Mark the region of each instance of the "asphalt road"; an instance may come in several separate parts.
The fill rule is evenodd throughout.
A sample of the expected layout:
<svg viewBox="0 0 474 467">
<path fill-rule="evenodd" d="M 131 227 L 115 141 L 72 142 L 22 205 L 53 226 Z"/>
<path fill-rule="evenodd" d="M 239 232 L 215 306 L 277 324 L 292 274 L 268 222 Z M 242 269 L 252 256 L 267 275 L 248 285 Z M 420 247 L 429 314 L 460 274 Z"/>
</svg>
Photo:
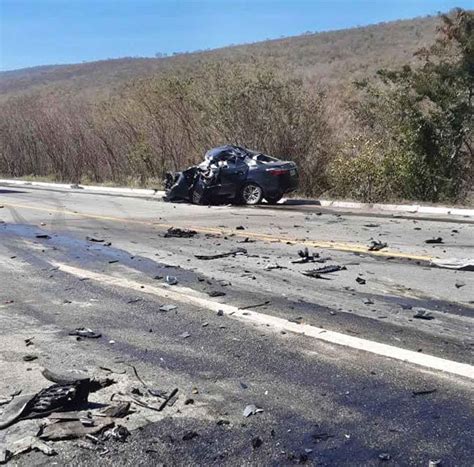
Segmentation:
<svg viewBox="0 0 474 467">
<path fill-rule="evenodd" d="M 143 383 L 162 390 L 179 389 L 177 402 L 159 412 L 134 404 L 135 413 L 120 422 L 132 431 L 126 442 L 108 441 L 99 446 L 86 441 L 62 441 L 53 443 L 59 465 L 258 465 L 428 465 L 429 461 L 441 460 L 443 466 L 471 466 L 473 457 L 473 347 L 474 272 L 430 267 L 432 258 L 474 258 L 474 218 L 329 211 L 305 206 L 251 208 L 170 204 L 153 200 L 31 189 L 0 189 L 0 401 L 14 391 L 35 392 L 49 384 L 40 373 L 44 367 L 58 371 L 80 371 L 114 378 L 116 384 L 94 394 L 91 400 L 98 406 L 118 397 L 128 398 L 132 389 L 146 393 Z M 23 421 L 0 433 L 0 446 L 6 447 L 25 434 L 35 434 L 41 421 Z M 10 461 L 19 465 L 50 465 L 51 459 L 35 451 Z M 77 340 L 67 332 L 85 326 L 103 334 L 101 338 Z M 346 268 L 317 278 L 304 276 L 303 271 L 335 264 Z M 192 229 L 197 233 L 189 238 L 164 237 L 169 227 Z M 322 262 L 297 264 L 299 250 L 306 248 Z M 373 253 L 366 248 L 372 239 L 386 242 L 388 247 Z M 195 256 L 227 253 L 239 248 L 240 253 L 217 259 L 202 259 Z M 264 410 L 246 418 L 242 412 L 250 403 Z M 426 244 L 425 240 L 440 237 L 443 244 Z M 23 361 L 27 353 L 39 357 L 33 361 Z M 168 278 L 175 277 L 179 283 L 169 286 Z M 160 311 L 162 305 L 173 305 L 177 308 Z"/>
</svg>

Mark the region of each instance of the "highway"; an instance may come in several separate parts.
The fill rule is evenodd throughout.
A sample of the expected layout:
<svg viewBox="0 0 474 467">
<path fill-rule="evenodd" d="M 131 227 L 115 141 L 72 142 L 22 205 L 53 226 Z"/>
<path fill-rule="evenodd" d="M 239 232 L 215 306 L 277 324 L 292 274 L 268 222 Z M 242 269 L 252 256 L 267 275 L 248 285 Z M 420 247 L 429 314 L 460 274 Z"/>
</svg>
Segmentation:
<svg viewBox="0 0 474 467">
<path fill-rule="evenodd" d="M 474 272 L 433 267 L 433 258 L 474 260 L 474 217 L 385 213 L 379 211 L 339 210 L 306 205 L 247 207 L 172 204 L 153 199 L 20 187 L 0 188 L 0 398 L 19 390 L 33 393 L 48 385 L 41 373 L 42 368 L 108 375 L 117 383 L 93 395 L 95 404 L 105 404 L 118 394 L 124 397 L 144 384 L 163 390 L 179 389 L 177 402 L 160 413 L 135 404 L 135 412 L 122 421 L 132 432 L 126 442 L 107 442 L 107 452 L 73 441 L 54 442 L 59 464 L 98 465 L 424 465 L 440 459 L 440 465 L 472 466 L 474 351 Z M 0 447 L 39 426 L 28 420 L 0 433 Z M 14 458 L 18 466 L 50 462 L 41 452 L 31 452 Z M 67 333 L 82 326 L 102 334 L 101 338 L 78 340 Z M 187 238 L 165 235 L 171 227 L 195 231 Z M 335 272 L 318 271 L 313 278 L 304 273 L 327 266 L 339 266 Z M 263 409 L 247 417 L 242 414 L 249 404 Z M 372 241 L 387 244 L 379 251 L 368 251 Z M 24 355 L 33 353 L 36 359 L 25 362 Z"/>
</svg>

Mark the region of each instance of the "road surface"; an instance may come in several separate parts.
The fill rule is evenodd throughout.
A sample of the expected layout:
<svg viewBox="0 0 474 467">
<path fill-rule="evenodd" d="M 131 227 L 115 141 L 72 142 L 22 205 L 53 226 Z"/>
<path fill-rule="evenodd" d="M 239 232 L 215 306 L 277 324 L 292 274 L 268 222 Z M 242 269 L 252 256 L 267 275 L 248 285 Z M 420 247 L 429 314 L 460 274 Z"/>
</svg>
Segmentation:
<svg viewBox="0 0 474 467">
<path fill-rule="evenodd" d="M 0 188 L 0 371 L 0 399 L 16 391 L 35 392 L 49 384 L 40 373 L 42 368 L 107 375 L 117 383 L 93 395 L 97 404 L 110 403 L 110 397 L 129 397 L 132 390 L 143 393 L 147 386 L 163 390 L 179 389 L 177 402 L 159 412 L 134 404 L 135 412 L 122 422 L 132 431 L 126 442 L 109 441 L 100 446 L 77 440 L 53 442 L 59 464 L 138 465 L 425 465 L 439 459 L 443 465 L 472 465 L 474 350 L 473 324 L 474 272 L 444 269 L 430 266 L 432 258 L 474 258 L 474 219 L 466 217 L 402 215 L 332 211 L 309 206 L 246 208 L 242 207 L 169 204 L 155 200 L 22 188 Z M 40 421 L 23 421 L 0 433 L 0 447 L 39 427 Z M 51 462 L 43 453 L 31 452 L 13 458 L 19 466 Z M 77 339 L 67 334 L 80 326 L 102 333 L 99 339 Z M 302 274 L 306 271 L 330 265 L 342 266 L 341 270 L 315 278 Z M 165 237 L 169 227 L 195 230 L 191 238 Z M 320 262 L 296 263 L 305 247 Z M 388 244 L 379 252 L 369 252 L 367 246 L 374 239 Z M 248 404 L 263 409 L 247 418 L 242 415 Z M 205 259 L 201 256 L 235 252 L 223 258 Z M 443 243 L 428 244 L 424 241 L 440 237 Z M 24 361 L 25 354 L 37 356 L 36 360 Z"/>
</svg>

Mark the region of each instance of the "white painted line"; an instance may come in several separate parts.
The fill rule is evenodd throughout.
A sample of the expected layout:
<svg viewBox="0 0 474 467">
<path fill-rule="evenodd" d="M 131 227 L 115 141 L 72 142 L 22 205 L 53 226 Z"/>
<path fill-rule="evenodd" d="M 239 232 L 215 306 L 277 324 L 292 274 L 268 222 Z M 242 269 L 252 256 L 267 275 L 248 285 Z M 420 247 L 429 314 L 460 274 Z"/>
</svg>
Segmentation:
<svg viewBox="0 0 474 467">
<path fill-rule="evenodd" d="M 437 370 L 468 378 L 474 380 L 474 366 L 444 359 L 364 339 L 351 336 L 310 325 L 293 323 L 285 319 L 250 310 L 241 310 L 236 306 L 224 304 L 211 300 L 198 291 L 184 287 L 163 285 L 159 286 L 146 285 L 129 279 L 116 277 L 79 268 L 55 262 L 51 264 L 64 272 L 82 278 L 87 278 L 109 286 L 116 286 L 154 295 L 161 298 L 205 308 L 214 312 L 221 310 L 231 318 L 237 319 L 249 324 L 270 326 L 277 330 L 283 330 L 311 337 L 323 341 L 335 344 L 410 363 L 433 370 Z"/>
</svg>

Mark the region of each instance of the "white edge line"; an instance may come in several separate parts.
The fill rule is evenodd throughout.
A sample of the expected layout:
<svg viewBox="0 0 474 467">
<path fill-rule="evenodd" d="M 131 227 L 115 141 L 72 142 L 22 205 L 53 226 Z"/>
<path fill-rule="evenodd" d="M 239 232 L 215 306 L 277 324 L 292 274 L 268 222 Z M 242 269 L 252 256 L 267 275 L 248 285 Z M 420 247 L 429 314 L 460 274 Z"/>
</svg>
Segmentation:
<svg viewBox="0 0 474 467">
<path fill-rule="evenodd" d="M 270 325 L 279 330 L 283 330 L 310 337 L 330 343 L 368 352 L 374 354 L 413 364 L 430 369 L 449 373 L 468 378 L 474 380 L 474 366 L 400 348 L 352 336 L 306 324 L 293 323 L 285 319 L 250 310 L 242 310 L 235 306 L 212 301 L 195 290 L 183 287 L 173 286 L 149 286 L 129 279 L 116 277 L 71 266 L 62 263 L 54 262 L 50 264 L 64 272 L 78 277 L 91 279 L 108 285 L 131 289 L 143 293 L 150 294 L 178 302 L 190 304 L 216 312 L 221 309 L 228 317 L 259 325 Z"/>
</svg>

